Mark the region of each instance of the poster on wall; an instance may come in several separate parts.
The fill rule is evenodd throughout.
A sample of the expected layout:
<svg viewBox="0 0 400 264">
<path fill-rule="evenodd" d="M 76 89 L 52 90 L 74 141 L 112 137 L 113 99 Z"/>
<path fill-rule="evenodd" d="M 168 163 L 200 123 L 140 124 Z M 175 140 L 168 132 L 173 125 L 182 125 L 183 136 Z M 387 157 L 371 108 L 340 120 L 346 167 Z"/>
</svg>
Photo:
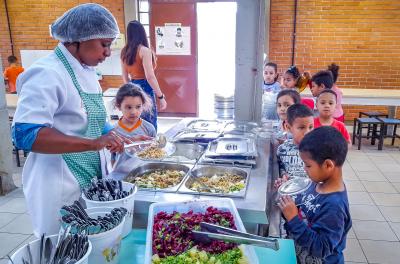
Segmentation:
<svg viewBox="0 0 400 264">
<path fill-rule="evenodd" d="M 179 23 L 167 23 L 163 26 L 155 26 L 156 50 L 156 55 L 191 55 L 190 27 L 184 27 Z"/>
</svg>

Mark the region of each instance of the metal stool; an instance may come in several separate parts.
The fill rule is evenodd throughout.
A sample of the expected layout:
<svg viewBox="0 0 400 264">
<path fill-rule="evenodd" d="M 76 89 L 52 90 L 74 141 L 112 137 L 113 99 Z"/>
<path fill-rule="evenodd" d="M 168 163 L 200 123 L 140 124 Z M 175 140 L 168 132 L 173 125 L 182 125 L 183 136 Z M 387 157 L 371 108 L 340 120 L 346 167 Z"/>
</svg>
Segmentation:
<svg viewBox="0 0 400 264">
<path fill-rule="evenodd" d="M 359 117 L 366 116 L 369 118 L 380 118 L 378 117 L 388 118 L 388 114 L 382 113 L 383 112 L 373 111 L 363 111 L 359 112 Z M 370 125 L 368 125 L 367 138 L 368 140 L 369 138 L 369 136 L 372 132 L 372 126 Z"/>
<path fill-rule="evenodd" d="M 396 138 L 400 138 L 400 135 L 397 135 L 396 130 L 397 130 L 397 126 L 400 125 L 400 121 L 399 119 L 383 118 L 376 118 L 383 122 L 383 127 L 384 125 L 383 132 L 383 138 L 392 138 L 392 142 L 391 145 L 395 145 L 394 144 Z M 387 129 L 389 125 L 393 125 L 394 127 L 392 132 L 391 135 L 387 135 L 388 129 Z"/>
<path fill-rule="evenodd" d="M 353 130 L 353 138 L 352 143 L 354 146 L 356 138 L 358 141 L 358 150 L 362 149 L 361 148 L 361 139 L 364 138 L 370 139 L 369 138 L 368 132 L 366 136 L 362 136 L 362 129 L 368 127 L 368 131 L 372 127 L 371 133 L 372 131 L 371 138 L 371 144 L 375 146 L 375 140 L 379 139 L 378 150 L 382 150 L 383 144 L 383 130 L 384 126 L 383 122 L 376 118 L 356 118 L 354 119 Z M 378 131 L 378 125 L 379 127 L 379 134 Z"/>
</svg>

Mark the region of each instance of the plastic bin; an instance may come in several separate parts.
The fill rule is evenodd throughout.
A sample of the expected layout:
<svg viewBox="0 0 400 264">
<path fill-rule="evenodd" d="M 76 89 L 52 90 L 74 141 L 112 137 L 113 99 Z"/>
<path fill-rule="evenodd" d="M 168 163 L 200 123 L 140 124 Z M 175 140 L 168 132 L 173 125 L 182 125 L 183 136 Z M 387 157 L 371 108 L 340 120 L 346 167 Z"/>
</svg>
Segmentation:
<svg viewBox="0 0 400 264">
<path fill-rule="evenodd" d="M 95 201 L 89 200 L 82 192 L 82 197 L 86 204 L 87 208 L 102 207 L 114 208 L 119 207 L 123 207 L 128 210 L 126 217 L 124 226 L 123 228 L 122 237 L 126 236 L 131 232 L 133 223 L 134 203 L 134 197 L 137 191 L 137 187 L 134 184 L 126 182 L 122 182 L 122 187 L 124 191 L 129 191 L 134 186 L 134 190 L 132 194 L 122 199 L 111 201 Z"/>
<path fill-rule="evenodd" d="M 29 258 L 27 248 L 27 244 L 17 250 L 11 257 L 12 261 L 16 264 L 18 264 L 23 263 L 22 259 L 29 260 Z M 39 255 L 40 239 L 35 240 L 29 243 L 30 249 L 34 262 L 38 263 L 39 261 Z M 89 245 L 88 250 L 84 256 L 79 260 L 75 263 L 78 264 L 88 264 L 88 258 L 92 251 L 92 244 L 89 239 Z M 51 235 L 53 236 L 49 236 L 54 246 L 56 245 L 58 237 L 58 235 Z M 11 260 L 7 263 L 11 264 Z"/>
<path fill-rule="evenodd" d="M 125 220 L 125 217 L 119 225 L 108 231 L 101 233 L 88 236 L 89 240 L 92 244 L 92 251 L 89 257 L 89 263 L 92 264 L 117 264 L 119 260 L 119 256 L 123 229 Z M 92 208 L 86 209 L 87 214 L 92 218 L 96 218 L 99 216 L 103 216 L 111 212 L 113 208 L 98 207 L 96 208 Z"/>
</svg>

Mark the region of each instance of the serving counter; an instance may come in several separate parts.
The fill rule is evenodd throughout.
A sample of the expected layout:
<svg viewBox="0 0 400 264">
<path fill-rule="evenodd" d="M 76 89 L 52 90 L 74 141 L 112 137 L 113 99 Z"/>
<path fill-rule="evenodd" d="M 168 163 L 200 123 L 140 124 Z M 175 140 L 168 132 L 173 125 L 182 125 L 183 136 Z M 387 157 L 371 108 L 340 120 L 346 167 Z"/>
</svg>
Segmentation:
<svg viewBox="0 0 400 264">
<path fill-rule="evenodd" d="M 134 229 L 128 236 L 123 239 L 121 245 L 120 257 L 119 264 L 142 264 L 144 259 L 145 253 L 146 233 L 146 229 Z M 280 250 L 276 251 L 270 249 L 258 247 L 254 247 L 255 251 L 260 263 L 277 263 L 292 264 L 296 264 L 296 259 L 293 240 L 285 239 L 279 239 Z"/>
<path fill-rule="evenodd" d="M 238 197 L 232 198 L 236 206 L 248 232 L 263 234 L 269 222 L 267 217 L 269 209 L 270 199 L 269 195 L 271 192 L 272 180 L 271 176 L 272 172 L 271 148 L 270 147 L 271 137 L 267 132 L 263 132 L 261 136 L 256 136 L 256 146 L 258 154 L 256 161 L 256 165 L 250 169 L 249 181 L 247 191 L 244 197 Z M 138 191 L 135 197 L 134 219 L 134 226 L 142 228 L 146 226 L 149 207 L 153 202 L 168 202 L 189 200 L 198 199 L 219 199 L 219 197 L 208 195 L 194 194 L 170 193 L 155 191 Z M 117 163 L 114 170 L 111 174 L 112 177 L 120 180 L 125 178 L 131 171 L 140 166 L 144 165 L 149 162 L 129 157 L 125 154 Z M 165 133 L 167 139 L 172 139 L 176 134 L 186 128 L 187 124 L 194 119 L 184 119 Z"/>
</svg>

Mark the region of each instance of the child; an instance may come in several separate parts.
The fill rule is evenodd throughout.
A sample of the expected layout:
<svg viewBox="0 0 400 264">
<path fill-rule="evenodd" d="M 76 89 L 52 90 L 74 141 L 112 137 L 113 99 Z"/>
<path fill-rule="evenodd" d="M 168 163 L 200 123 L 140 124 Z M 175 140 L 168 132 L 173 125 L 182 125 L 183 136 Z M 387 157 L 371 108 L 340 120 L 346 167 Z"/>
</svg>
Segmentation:
<svg viewBox="0 0 400 264">
<path fill-rule="evenodd" d="M 277 120 L 278 118 L 275 105 L 277 94 L 280 90 L 280 83 L 277 81 L 278 77 L 277 68 L 277 64 L 271 62 L 267 62 L 264 67 L 264 75 L 263 73 L 264 78 L 263 95 L 262 99 L 263 103 L 262 108 L 262 118 L 268 120 Z"/>
<path fill-rule="evenodd" d="M 299 146 L 301 159 L 304 161 L 306 171 L 309 177 L 313 182 L 311 186 L 302 194 L 297 196 L 295 202 L 288 196 L 284 196 L 279 200 L 278 205 L 287 221 L 285 227 L 289 236 L 294 239 L 296 247 L 296 252 L 298 263 L 309 263 L 344 264 L 343 250 L 345 249 L 346 241 L 346 236 L 352 225 L 346 188 L 342 178 L 342 167 L 346 158 L 347 150 L 347 145 L 341 134 L 335 129 L 331 127 L 320 127 L 306 135 Z"/>
<path fill-rule="evenodd" d="M 339 70 L 339 66 L 334 63 L 332 63 L 332 64 L 328 66 L 328 70 L 332 72 L 333 80 L 334 83 L 332 89 L 336 94 L 337 96 L 337 102 L 336 107 L 334 112 L 333 117 L 337 120 L 344 123 L 344 112 L 342 106 L 342 100 L 343 94 L 341 90 L 336 84 L 338 76 Z"/>
<path fill-rule="evenodd" d="M 327 71 L 323 70 L 325 71 L 320 71 L 313 75 L 311 79 L 312 84 L 311 91 L 312 95 L 316 98 L 319 94 L 320 92 L 326 89 L 331 89 L 333 86 L 334 81 L 333 80 L 333 75 L 331 71 Z"/>
<path fill-rule="evenodd" d="M 287 139 L 283 144 L 278 147 L 277 152 L 277 157 L 279 168 L 280 176 L 284 182 L 285 181 L 293 177 L 307 177 L 306 173 L 304 169 L 304 165 L 299 155 L 299 151 L 298 147 L 304 136 L 312 130 L 314 126 L 313 114 L 311 110 L 306 106 L 298 103 L 291 106 L 287 109 L 287 125 L 288 129 L 292 135 L 293 139 Z M 278 188 L 280 184 L 279 181 L 274 184 Z"/>
<path fill-rule="evenodd" d="M 350 136 L 345 126 L 342 122 L 336 120 L 333 116 L 336 108 L 336 104 L 337 96 L 333 90 L 329 89 L 326 89 L 319 93 L 317 100 L 317 108 L 320 115 L 314 119 L 314 127 L 317 128 L 323 126 L 330 126 L 335 128 L 342 134 L 346 141 L 350 144 L 351 142 Z"/>
<path fill-rule="evenodd" d="M 272 62 L 269 62 L 265 64 L 263 78 L 264 76 L 264 84 L 263 91 L 266 92 L 272 92 L 277 93 L 281 90 L 280 85 L 281 84 L 277 81 L 279 76 L 277 70 L 277 64 L 276 64 Z"/>
<path fill-rule="evenodd" d="M 118 109 L 122 112 L 122 116 L 114 130 L 116 132 L 127 138 L 133 137 L 139 135 L 144 135 L 152 137 L 156 137 L 156 131 L 153 125 L 147 121 L 146 121 L 141 118 L 141 114 L 145 111 L 146 112 L 150 111 L 152 106 L 151 101 L 141 88 L 131 83 L 127 83 L 122 86 L 118 91 L 115 100 L 115 104 Z"/>
<path fill-rule="evenodd" d="M 292 66 L 288 68 L 283 77 L 283 87 L 287 89 L 294 89 L 299 92 L 303 91 L 305 88 L 307 84 L 310 79 L 310 76 L 309 72 L 304 72 L 303 77 L 300 73 L 297 67 L 296 66 Z M 309 107 L 310 109 L 314 109 L 315 105 L 314 101 L 312 99 L 306 98 L 301 98 L 301 103 Z M 298 89 L 301 88 L 301 90 Z M 298 87 L 301 86 L 303 87 Z"/>
<path fill-rule="evenodd" d="M 286 89 L 280 91 L 277 96 L 276 107 L 278 116 L 280 120 L 279 129 L 280 134 L 286 134 L 287 130 L 286 126 L 287 114 L 287 108 L 294 104 L 300 103 L 300 96 L 298 92 L 294 90 L 290 90 Z"/>
<path fill-rule="evenodd" d="M 24 71 L 24 68 L 18 65 L 17 60 L 18 59 L 14 56 L 12 55 L 8 57 L 8 59 L 9 67 L 6 68 L 3 75 L 4 75 L 4 79 L 8 82 L 8 89 L 9 93 L 16 94 L 16 82 L 18 75 Z"/>
<path fill-rule="evenodd" d="M 296 85 L 301 74 L 296 66 L 290 66 L 286 72 L 284 73 L 283 77 L 282 81 L 283 80 L 282 86 L 287 89 L 296 89 Z"/>
</svg>

